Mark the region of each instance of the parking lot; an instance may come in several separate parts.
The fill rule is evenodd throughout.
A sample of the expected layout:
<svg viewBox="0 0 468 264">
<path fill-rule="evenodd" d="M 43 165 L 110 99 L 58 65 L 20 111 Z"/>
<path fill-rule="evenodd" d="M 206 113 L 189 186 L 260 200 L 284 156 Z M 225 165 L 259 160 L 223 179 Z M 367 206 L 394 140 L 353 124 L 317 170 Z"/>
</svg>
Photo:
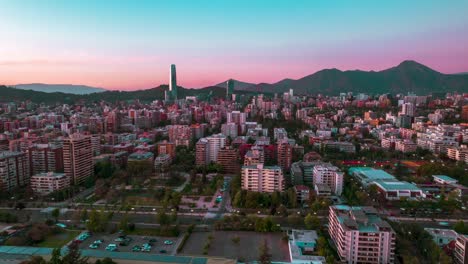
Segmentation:
<svg viewBox="0 0 468 264">
<path fill-rule="evenodd" d="M 180 237 L 167 237 L 147 236 L 127 235 L 126 237 L 131 239 L 128 243 L 128 245 L 120 245 L 120 242 L 115 240 L 119 238 L 120 234 L 117 233 L 113 234 L 94 234 L 81 243 L 80 246 L 81 249 L 92 250 L 106 250 L 106 247 L 110 244 L 117 244 L 116 251 L 123 252 L 130 252 L 144 254 L 146 253 L 174 255 L 176 253 L 176 249 L 180 241 Z M 150 240 L 152 245 L 150 251 L 134 251 L 135 246 L 141 247 L 145 244 L 150 243 Z M 95 249 L 90 248 L 90 245 L 95 244 L 93 243 L 98 240 L 102 240 L 102 243 Z M 166 244 L 165 241 L 169 241 Z M 173 244 L 169 244 L 170 241 Z"/>
</svg>

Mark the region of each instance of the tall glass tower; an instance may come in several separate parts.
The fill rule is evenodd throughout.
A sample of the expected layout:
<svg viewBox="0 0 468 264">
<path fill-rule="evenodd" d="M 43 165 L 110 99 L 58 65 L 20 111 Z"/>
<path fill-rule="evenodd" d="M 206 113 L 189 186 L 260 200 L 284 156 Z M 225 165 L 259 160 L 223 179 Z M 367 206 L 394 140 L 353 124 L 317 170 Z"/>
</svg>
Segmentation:
<svg viewBox="0 0 468 264">
<path fill-rule="evenodd" d="M 174 64 L 172 64 L 170 68 L 170 74 L 169 89 L 172 101 L 173 100 L 177 100 L 177 87 L 176 70 L 176 65 Z"/>
<path fill-rule="evenodd" d="M 234 81 L 233 79 L 229 79 L 226 84 L 227 88 L 226 86 L 226 99 L 230 100 L 232 95 L 234 92 Z"/>
</svg>

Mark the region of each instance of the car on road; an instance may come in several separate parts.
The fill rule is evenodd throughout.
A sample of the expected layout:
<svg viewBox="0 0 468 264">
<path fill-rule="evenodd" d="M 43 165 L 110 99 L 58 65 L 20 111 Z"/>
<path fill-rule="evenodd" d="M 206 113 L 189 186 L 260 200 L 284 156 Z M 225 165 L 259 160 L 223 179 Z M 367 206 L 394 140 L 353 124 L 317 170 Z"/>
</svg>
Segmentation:
<svg viewBox="0 0 468 264">
<path fill-rule="evenodd" d="M 118 250 L 118 246 L 115 244 L 109 244 L 105 249 L 108 251 L 116 251 Z"/>
<path fill-rule="evenodd" d="M 145 243 L 144 245 L 143 243 L 142 250 L 144 252 L 150 252 L 152 247 L 149 243 Z"/>
<path fill-rule="evenodd" d="M 173 243 L 173 241 L 169 240 L 165 240 L 164 243 L 166 245 L 172 245 Z"/>
<path fill-rule="evenodd" d="M 142 248 L 140 246 L 136 245 L 132 247 L 132 251 L 135 252 L 141 252 Z"/>
<path fill-rule="evenodd" d="M 100 244 L 93 243 L 89 245 L 89 248 L 94 249 L 100 248 L 99 247 Z"/>
<path fill-rule="evenodd" d="M 132 238 L 130 237 L 126 237 L 118 244 L 121 246 L 128 246 L 132 240 Z"/>
</svg>

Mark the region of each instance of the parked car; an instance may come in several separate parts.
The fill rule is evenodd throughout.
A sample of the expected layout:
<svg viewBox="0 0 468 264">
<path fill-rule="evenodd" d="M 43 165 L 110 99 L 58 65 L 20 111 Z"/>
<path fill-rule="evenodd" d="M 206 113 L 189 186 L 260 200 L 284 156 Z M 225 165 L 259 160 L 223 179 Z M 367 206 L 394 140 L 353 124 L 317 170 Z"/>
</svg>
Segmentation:
<svg viewBox="0 0 468 264">
<path fill-rule="evenodd" d="M 169 240 L 165 240 L 164 243 L 166 245 L 172 245 L 173 243 L 173 241 Z"/>
<path fill-rule="evenodd" d="M 140 246 L 136 245 L 132 247 L 132 251 L 135 252 L 140 252 L 142 249 Z"/>
<path fill-rule="evenodd" d="M 118 250 L 118 246 L 115 244 L 109 244 L 105 249 L 108 251 L 116 251 Z"/>
<path fill-rule="evenodd" d="M 99 247 L 100 244 L 93 243 L 89 245 L 89 248 L 94 249 L 100 248 Z"/>
</svg>

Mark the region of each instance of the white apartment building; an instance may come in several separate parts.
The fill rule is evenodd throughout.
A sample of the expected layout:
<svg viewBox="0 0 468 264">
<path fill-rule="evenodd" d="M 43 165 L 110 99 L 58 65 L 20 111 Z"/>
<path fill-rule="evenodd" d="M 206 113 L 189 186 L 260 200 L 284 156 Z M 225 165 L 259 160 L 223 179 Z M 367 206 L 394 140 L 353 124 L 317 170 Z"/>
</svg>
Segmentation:
<svg viewBox="0 0 468 264">
<path fill-rule="evenodd" d="M 31 177 L 31 187 L 34 193 L 41 195 L 46 195 L 56 191 L 62 190 L 70 186 L 70 179 L 63 173 L 45 172 L 47 173 L 42 173 L 36 174 Z"/>
<path fill-rule="evenodd" d="M 401 141 L 396 141 L 395 146 L 395 150 L 400 151 L 404 153 L 408 153 L 415 152 L 417 148 L 417 144 L 414 142 L 410 140 L 399 140 Z"/>
<path fill-rule="evenodd" d="M 277 191 L 284 191 L 284 178 L 282 169 L 278 166 L 265 166 L 262 164 L 256 164 L 258 165 L 243 166 L 241 170 L 241 183 L 242 189 L 250 191 L 259 192 L 266 192 L 271 193 Z"/>
<path fill-rule="evenodd" d="M 345 263 L 367 263 L 386 264 L 395 262 L 395 246 L 396 234 L 389 224 L 378 216 L 377 211 L 372 207 L 353 207 L 345 205 L 330 206 L 329 215 L 329 233 L 336 246 L 341 261 Z"/>
<path fill-rule="evenodd" d="M 341 195 L 343 188 L 344 173 L 340 171 L 337 167 L 330 164 L 324 164 L 320 165 L 314 166 L 313 171 L 313 185 L 320 185 L 324 184 L 328 186 L 335 195 Z"/>
</svg>

